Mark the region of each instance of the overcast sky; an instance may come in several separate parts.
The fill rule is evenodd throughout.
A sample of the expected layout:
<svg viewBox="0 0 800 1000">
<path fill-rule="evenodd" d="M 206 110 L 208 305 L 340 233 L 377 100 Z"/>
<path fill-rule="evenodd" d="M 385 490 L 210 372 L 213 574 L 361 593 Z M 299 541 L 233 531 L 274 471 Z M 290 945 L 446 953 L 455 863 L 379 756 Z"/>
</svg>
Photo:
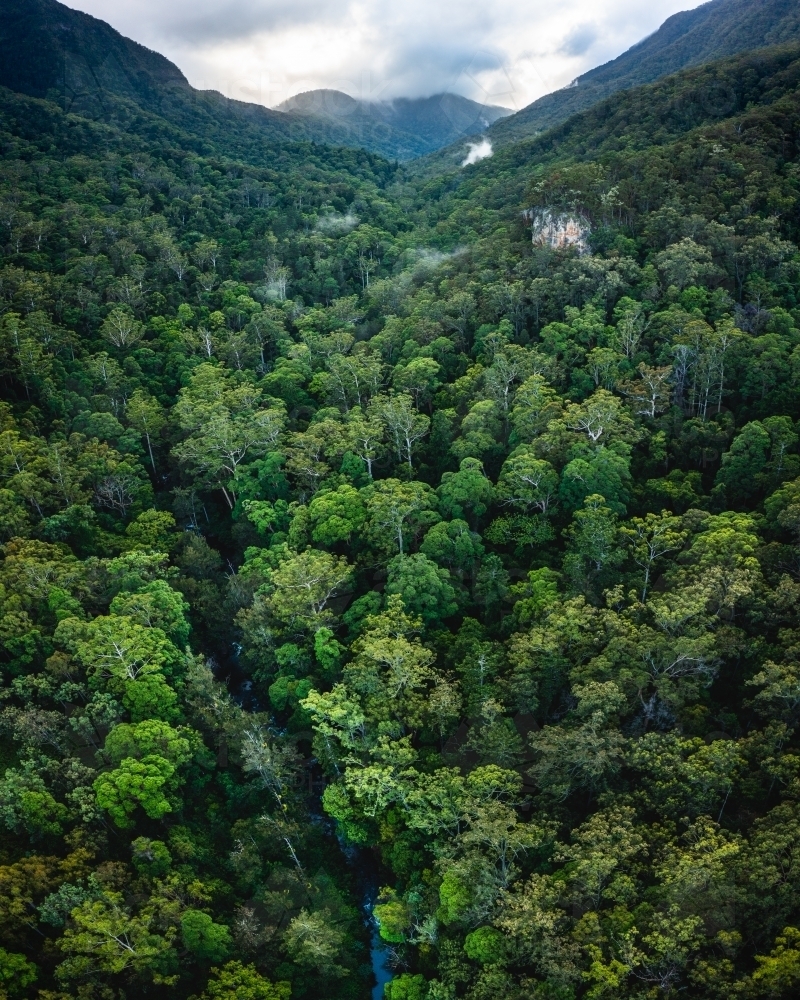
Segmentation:
<svg viewBox="0 0 800 1000">
<path fill-rule="evenodd" d="M 394 0 L 97 0 L 67 0 L 68 5 L 106 20 L 125 35 L 161 52 L 177 64 L 195 87 L 220 90 L 230 97 L 274 106 L 295 93 L 325 86 L 367 99 L 426 96 L 448 90 L 484 102 L 519 109 L 544 94 L 560 88 L 585 71 L 614 57 L 653 31 L 672 13 L 698 6 L 698 0 Z"/>
</svg>

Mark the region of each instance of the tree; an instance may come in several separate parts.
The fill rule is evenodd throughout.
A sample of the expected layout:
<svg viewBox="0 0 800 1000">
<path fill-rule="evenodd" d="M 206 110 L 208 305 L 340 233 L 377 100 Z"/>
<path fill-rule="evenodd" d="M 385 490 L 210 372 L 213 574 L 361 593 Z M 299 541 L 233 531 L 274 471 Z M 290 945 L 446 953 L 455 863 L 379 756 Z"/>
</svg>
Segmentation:
<svg viewBox="0 0 800 1000">
<path fill-rule="evenodd" d="M 129 307 L 117 306 L 112 309 L 104 321 L 102 327 L 102 332 L 106 339 L 117 348 L 125 348 L 130 347 L 142 338 L 144 334 L 143 324 L 136 320 Z"/>
<path fill-rule="evenodd" d="M 696 285 L 702 280 L 712 275 L 714 271 L 711 254 L 706 247 L 701 246 L 689 237 L 685 237 L 681 241 L 670 246 L 656 256 L 656 265 L 662 274 L 667 285 L 676 287 L 680 291 L 690 285 Z"/>
<path fill-rule="evenodd" d="M 346 688 L 360 698 L 366 718 L 376 723 L 391 718 L 399 720 L 408 727 L 418 729 L 424 724 L 429 710 L 428 697 L 437 677 L 430 667 L 436 657 L 414 638 L 414 632 L 418 630 L 421 623 L 410 618 L 405 612 L 401 598 L 397 594 L 388 597 L 386 611 L 366 619 L 364 632 L 353 645 L 354 658 L 344 668 L 343 675 Z"/>
<path fill-rule="evenodd" d="M 108 811 L 116 825 L 122 828 L 134 827 L 133 817 L 139 806 L 150 819 L 160 819 L 173 810 L 174 805 L 167 793 L 175 788 L 174 778 L 177 769 L 171 762 L 156 754 L 148 754 L 140 760 L 129 758 L 123 759 L 115 770 L 102 774 L 95 780 L 93 785 L 99 806 Z"/>
<path fill-rule="evenodd" d="M 0 947 L 0 987 L 8 996 L 13 997 L 25 992 L 38 978 L 38 968 L 23 955 L 10 952 Z"/>
<path fill-rule="evenodd" d="M 310 502 L 308 514 L 312 525 L 312 540 L 330 547 L 339 542 L 350 542 L 352 535 L 360 530 L 366 519 L 366 512 L 362 498 L 356 489 L 348 485 L 341 485 L 334 491 L 317 493 Z"/>
<path fill-rule="evenodd" d="M 56 641 L 66 647 L 87 671 L 91 683 L 98 687 L 107 685 L 112 692 L 123 692 L 128 683 L 156 674 L 173 674 L 183 662 L 183 657 L 160 628 L 143 626 L 127 615 L 99 616 L 87 623 L 74 618 L 65 618 L 59 625 L 55 634 Z"/>
<path fill-rule="evenodd" d="M 145 911 L 133 915 L 125 905 L 122 894 L 105 891 L 100 898 L 86 901 L 73 910 L 58 947 L 69 956 L 59 967 L 59 976 L 66 980 L 83 978 L 88 971 L 95 971 L 105 976 L 120 974 L 130 970 L 138 974 L 149 974 L 157 984 L 173 985 L 175 981 L 174 972 L 177 964 L 173 944 L 176 933 L 174 925 L 158 931 L 154 926 L 154 913 Z"/>
<path fill-rule="evenodd" d="M 383 421 L 394 444 L 398 462 L 405 461 L 409 467 L 409 472 L 413 472 L 412 458 L 416 444 L 430 432 L 430 418 L 416 411 L 412 398 L 408 393 L 375 399 L 371 410 Z"/>
<path fill-rule="evenodd" d="M 202 962 L 221 962 L 228 956 L 232 948 L 232 941 L 229 927 L 214 922 L 208 914 L 200 910 L 186 909 L 181 916 L 181 933 L 184 946 Z"/>
<path fill-rule="evenodd" d="M 403 973 L 386 984 L 385 989 L 385 1000 L 424 1000 L 428 996 L 427 983 L 424 976 Z"/>
<path fill-rule="evenodd" d="M 482 926 L 467 934 L 464 943 L 464 949 L 468 957 L 484 965 L 488 964 L 495 965 L 501 963 L 506 955 L 506 948 L 504 936 L 495 928 L 488 926 Z"/>
<path fill-rule="evenodd" d="M 409 393 L 413 399 L 416 407 L 420 409 L 422 405 L 429 404 L 435 391 L 440 384 L 438 377 L 442 367 L 432 358 L 420 357 L 411 360 L 403 367 L 398 366 L 394 371 L 393 384 L 399 391 Z"/>
<path fill-rule="evenodd" d="M 186 616 L 189 606 L 182 594 L 173 588 L 164 580 L 154 580 L 132 593 L 125 591 L 118 594 L 112 601 L 109 609 L 114 616 L 128 618 L 147 628 L 159 628 L 175 647 L 185 649 L 189 638 L 190 626 Z"/>
<path fill-rule="evenodd" d="M 312 912 L 304 909 L 292 919 L 284 934 L 284 944 L 289 955 L 299 965 L 308 967 L 322 977 L 340 978 L 348 974 L 348 970 L 337 962 L 344 940 L 344 934 L 332 924 L 330 911 L 326 910 Z"/>
<path fill-rule="evenodd" d="M 587 721 L 576 727 L 545 726 L 540 732 L 532 734 L 531 741 L 536 760 L 529 772 L 544 795 L 557 801 L 563 801 L 578 789 L 595 793 L 605 787 L 607 783 L 622 767 L 625 739 L 619 731 L 605 728 L 602 714 L 594 713 Z"/>
<path fill-rule="evenodd" d="M 451 449 L 456 458 L 460 461 L 467 457 L 478 459 L 495 456 L 500 450 L 500 443 L 502 436 L 502 426 L 498 406 L 493 400 L 479 400 L 471 405 L 470 409 L 461 422 L 460 435 L 454 442 Z"/>
<path fill-rule="evenodd" d="M 593 447 L 614 440 L 628 441 L 637 439 L 631 418 L 625 412 L 620 401 L 607 390 L 599 388 L 584 403 L 568 405 L 564 415 L 564 423 L 569 429 L 585 436 Z"/>
<path fill-rule="evenodd" d="M 373 416 L 365 416 L 359 409 L 349 412 L 345 432 L 349 448 L 366 466 L 369 479 L 373 480 L 373 466 L 383 452 L 383 447 L 385 428 L 382 420 Z"/>
<path fill-rule="evenodd" d="M 511 415 L 511 420 L 516 438 L 523 443 L 530 443 L 545 430 L 550 420 L 555 419 L 561 415 L 562 405 L 557 394 L 541 374 L 534 374 L 523 382 L 516 394 Z"/>
<path fill-rule="evenodd" d="M 127 402 L 125 411 L 129 424 L 145 437 L 153 471 L 156 471 L 152 445 L 152 437 L 160 432 L 167 422 L 159 402 L 141 389 L 136 389 Z"/>
<path fill-rule="evenodd" d="M 497 485 L 498 496 L 506 503 L 514 505 L 525 510 L 538 510 L 544 515 L 556 498 L 558 484 L 558 475 L 549 462 L 536 458 L 527 446 L 519 446 L 504 463 Z"/>
<path fill-rule="evenodd" d="M 569 539 L 568 552 L 564 561 L 564 569 L 576 584 L 587 586 L 609 569 L 619 565 L 624 561 L 625 553 L 620 545 L 618 521 L 615 512 L 605 504 L 604 496 L 593 494 L 585 498 L 582 509 L 575 511 L 572 523 L 566 531 Z"/>
<path fill-rule="evenodd" d="M 371 533 L 378 544 L 384 548 L 386 535 L 395 540 L 400 554 L 405 554 L 406 542 L 417 536 L 423 528 L 437 522 L 440 516 L 435 513 L 436 496 L 427 484 L 414 481 L 403 483 L 395 479 L 387 479 L 376 482 L 363 491 Z"/>
<path fill-rule="evenodd" d="M 339 405 L 347 412 L 353 407 L 363 408 L 380 391 L 382 384 L 383 365 L 378 357 L 370 356 L 363 353 L 356 353 L 348 355 L 336 353 L 328 357 L 327 364 L 328 371 L 315 378 L 312 388 L 319 382 L 333 403 Z"/>
<path fill-rule="evenodd" d="M 272 796 L 281 812 L 287 811 L 287 797 L 299 774 L 300 764 L 296 748 L 264 727 L 251 726 L 244 731 L 241 738 L 241 751 L 244 771 L 258 776 L 263 786 Z"/>
<path fill-rule="evenodd" d="M 27 831 L 34 839 L 61 834 L 68 812 L 67 808 L 54 798 L 43 779 L 31 761 L 26 761 L 20 769 L 8 768 L 0 782 L 0 820 L 7 829 L 13 832 Z"/>
<path fill-rule="evenodd" d="M 189 436 L 172 450 L 175 456 L 197 476 L 206 477 L 222 490 L 231 509 L 235 501 L 235 492 L 231 494 L 230 483 L 240 466 L 248 457 L 252 460 L 263 455 L 275 445 L 283 431 L 284 413 L 275 407 L 260 407 L 262 391 L 243 379 L 237 379 L 216 366 L 206 363 L 194 370 L 189 385 L 183 389 L 174 410 L 178 424 Z"/>
<path fill-rule="evenodd" d="M 758 966 L 746 987 L 747 995 L 757 997 L 772 997 L 792 994 L 800 981 L 800 930 L 789 925 L 776 938 L 773 948 L 769 955 L 756 955 L 756 961 Z"/>
<path fill-rule="evenodd" d="M 461 460 L 458 472 L 443 472 L 437 492 L 440 503 L 440 509 L 444 516 L 459 519 L 469 519 L 474 528 L 488 509 L 494 498 L 494 488 L 484 471 L 482 463 L 476 458 L 467 457 Z"/>
<path fill-rule="evenodd" d="M 278 620 L 289 625 L 299 625 L 314 630 L 325 625 L 331 618 L 329 603 L 344 588 L 351 576 L 351 569 L 345 557 L 337 557 L 323 551 L 310 549 L 295 555 L 291 555 L 276 568 L 269 573 L 267 585 L 269 591 L 265 599 L 266 605 Z"/>
<path fill-rule="evenodd" d="M 253 965 L 244 966 L 240 961 L 231 961 L 222 967 L 211 969 L 211 977 L 200 1000 L 289 1000 L 292 986 L 287 982 L 273 983 L 259 974 Z"/>
<path fill-rule="evenodd" d="M 455 613 L 458 607 L 456 593 L 450 581 L 450 575 L 447 569 L 439 567 L 422 552 L 406 556 L 399 554 L 389 563 L 386 590 L 387 595 L 397 594 L 402 598 L 403 604 L 408 613 L 420 617 L 426 624 L 430 625 Z"/>
<path fill-rule="evenodd" d="M 467 522 L 460 520 L 438 522 L 429 529 L 420 547 L 420 552 L 452 572 L 461 580 L 466 576 L 473 575 L 483 556 L 484 550 L 480 537 L 476 532 L 470 531 Z"/>
<path fill-rule="evenodd" d="M 673 371 L 672 366 L 650 367 L 642 363 L 636 368 L 640 380 L 620 382 L 619 388 L 631 401 L 635 414 L 652 419 L 669 408 L 672 391 L 670 381 Z"/>
<path fill-rule="evenodd" d="M 759 492 L 761 474 L 766 467 L 771 444 L 770 435 L 759 421 L 752 421 L 744 426 L 731 444 L 730 448 L 722 457 L 722 463 L 715 480 L 715 489 L 722 492 L 727 502 L 733 502 L 740 506 Z"/>
<path fill-rule="evenodd" d="M 113 766 L 118 766 L 127 758 L 141 760 L 152 754 L 157 754 L 178 768 L 190 760 L 199 743 L 199 735 L 184 727 L 175 729 L 166 722 L 158 720 L 146 720 L 133 725 L 125 723 L 115 726 L 108 735 L 104 745 L 103 752 Z"/>
<path fill-rule="evenodd" d="M 650 512 L 643 518 L 634 518 L 620 529 L 622 534 L 628 541 L 633 559 L 643 570 L 641 601 L 645 602 L 654 565 L 665 555 L 682 547 L 686 539 L 686 532 L 681 530 L 681 520 L 665 510 L 658 514 Z"/>
</svg>

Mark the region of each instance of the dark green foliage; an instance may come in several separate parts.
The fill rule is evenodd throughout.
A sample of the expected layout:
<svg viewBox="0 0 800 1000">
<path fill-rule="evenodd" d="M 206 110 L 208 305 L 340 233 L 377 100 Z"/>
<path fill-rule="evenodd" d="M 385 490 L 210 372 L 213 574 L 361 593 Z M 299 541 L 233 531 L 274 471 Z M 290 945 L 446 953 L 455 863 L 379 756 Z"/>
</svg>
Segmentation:
<svg viewBox="0 0 800 1000">
<path fill-rule="evenodd" d="M 607 102 L 450 180 L 423 183 L 367 152 L 242 136 L 224 155 L 209 118 L 170 119 L 123 96 L 97 120 L 9 90 L 0 94 L 0 378 L 0 652 L 3 700 L 0 715 L 0 988 L 11 996 L 42 1000 L 365 998 L 371 994 L 365 895 L 399 967 L 386 996 L 422 1000 L 498 998 L 791 997 L 796 993 L 800 888 L 797 878 L 800 558 L 799 52 L 785 47 L 693 70 Z M 584 251 L 551 245 L 530 228 L 536 214 L 567 215 L 590 229 Z M 701 96 L 716 79 L 735 96 L 724 114 L 708 114 Z"/>
</svg>

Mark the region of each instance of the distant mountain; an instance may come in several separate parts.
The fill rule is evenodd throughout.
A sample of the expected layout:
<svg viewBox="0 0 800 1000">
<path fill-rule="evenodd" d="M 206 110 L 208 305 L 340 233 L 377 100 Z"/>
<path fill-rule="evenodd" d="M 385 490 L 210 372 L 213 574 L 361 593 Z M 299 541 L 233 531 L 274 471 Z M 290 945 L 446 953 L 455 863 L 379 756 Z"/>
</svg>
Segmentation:
<svg viewBox="0 0 800 1000">
<path fill-rule="evenodd" d="M 38 98 L 48 98 L 69 112 L 151 133 L 157 125 L 141 116 L 156 115 L 171 126 L 232 154 L 249 159 L 263 159 L 270 144 L 305 140 L 367 149 L 393 159 L 405 160 L 437 149 L 464 135 L 476 134 L 510 111 L 486 106 L 453 95 L 371 104 L 356 101 L 336 91 L 316 91 L 294 98 L 278 110 L 228 99 L 216 92 L 193 89 L 179 68 L 159 54 L 121 35 L 105 22 L 52 0 L 0 0 L 0 86 Z"/>
<path fill-rule="evenodd" d="M 755 49 L 800 39 L 800 3 L 796 0 L 712 0 L 698 8 L 676 14 L 665 21 L 657 31 L 615 59 L 580 76 L 567 88 L 545 96 L 494 126 L 490 132 L 491 141 L 497 145 L 529 136 L 554 126 L 617 91 L 648 83 L 679 70 Z"/>
<path fill-rule="evenodd" d="M 458 95 L 446 93 L 418 99 L 401 98 L 387 101 L 369 102 L 355 99 L 340 91 L 323 89 L 301 93 L 277 106 L 277 110 L 289 113 L 298 113 L 317 120 L 322 119 L 349 130 L 353 144 L 384 150 L 388 141 L 395 143 L 394 158 L 405 160 L 431 152 L 460 139 L 482 133 L 493 123 L 513 113 L 507 108 L 480 104 Z"/>
<path fill-rule="evenodd" d="M 178 67 L 164 57 L 121 35 L 105 22 L 51 0 L 0 0 L 0 85 L 20 93 L 51 100 L 70 113 L 152 134 L 153 130 L 174 129 L 191 136 L 196 142 L 215 145 L 231 154 L 249 158 L 264 156 L 264 144 L 309 139 L 339 143 L 344 138 L 330 122 L 311 122 L 301 116 L 281 114 L 258 105 L 228 100 L 219 92 L 194 90 Z M 163 124 L 150 120 L 155 114 Z"/>
</svg>

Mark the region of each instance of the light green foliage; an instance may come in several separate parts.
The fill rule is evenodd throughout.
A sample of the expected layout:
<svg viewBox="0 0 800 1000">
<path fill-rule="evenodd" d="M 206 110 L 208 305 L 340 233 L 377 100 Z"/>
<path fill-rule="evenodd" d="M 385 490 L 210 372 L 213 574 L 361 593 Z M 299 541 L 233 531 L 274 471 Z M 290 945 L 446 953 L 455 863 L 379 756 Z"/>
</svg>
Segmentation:
<svg viewBox="0 0 800 1000">
<path fill-rule="evenodd" d="M 424 976 L 403 973 L 387 983 L 384 989 L 385 1000 L 425 1000 L 428 995 L 427 984 Z"/>
<path fill-rule="evenodd" d="M 284 934 L 284 940 L 287 951 L 294 961 L 303 966 L 315 971 L 324 977 L 336 979 L 347 974 L 347 970 L 337 962 L 344 938 L 342 933 L 331 923 L 329 911 L 309 912 L 303 909 L 290 923 Z"/>
<path fill-rule="evenodd" d="M 468 957 L 482 964 L 497 964 L 502 961 L 505 956 L 505 944 L 503 936 L 499 931 L 492 927 L 484 926 L 470 932 L 466 937 L 464 943 L 464 949 Z"/>
<path fill-rule="evenodd" d="M 370 531 L 377 548 L 391 551 L 393 543 L 401 555 L 407 551 L 410 542 L 425 528 L 437 522 L 441 518 L 435 513 L 436 499 L 431 489 L 425 484 L 414 481 L 405 483 L 392 479 L 378 481 L 364 491 Z"/>
<path fill-rule="evenodd" d="M 131 828 L 134 824 L 132 818 L 140 806 L 150 819 L 160 819 L 174 808 L 166 793 L 174 786 L 175 766 L 166 759 L 156 754 L 148 754 L 140 760 L 129 758 L 123 759 L 115 770 L 100 775 L 93 784 L 99 806 L 107 810 L 115 823 L 122 828 Z"/>
<path fill-rule="evenodd" d="M 143 625 L 129 615 L 98 616 L 86 623 L 73 618 L 66 619 L 60 623 L 55 635 L 56 641 L 64 645 L 87 671 L 90 682 L 97 686 L 107 685 L 112 692 L 123 691 L 128 683 L 153 675 L 174 673 L 182 663 L 182 656 L 160 628 Z"/>
<path fill-rule="evenodd" d="M 407 556 L 399 555 L 388 565 L 389 574 L 386 587 L 386 594 L 400 596 L 404 606 L 410 614 L 417 615 L 427 624 L 432 624 L 455 613 L 458 607 L 455 591 L 450 581 L 450 575 L 448 570 L 438 566 L 422 552 Z"/>
<path fill-rule="evenodd" d="M 346 584 L 350 576 L 350 568 L 345 558 L 331 555 L 323 551 L 308 550 L 299 554 L 290 556 L 269 574 L 265 603 L 274 616 L 281 622 L 315 628 L 323 626 L 330 618 L 329 603 Z"/>
<path fill-rule="evenodd" d="M 497 488 L 498 495 L 504 503 L 511 504 L 523 510 L 536 510 L 545 514 L 556 499 L 558 485 L 558 475 L 549 462 L 537 459 L 532 451 L 526 446 L 521 446 L 515 450 L 503 465 Z"/>
<path fill-rule="evenodd" d="M 229 504 L 235 502 L 236 490 L 231 484 L 245 461 L 261 457 L 276 444 L 283 430 L 284 414 L 280 409 L 262 405 L 263 392 L 250 381 L 210 364 L 202 364 L 194 371 L 189 385 L 183 390 L 175 409 L 175 416 L 181 429 L 188 436 L 172 452 L 195 475 L 221 488 Z"/>
<path fill-rule="evenodd" d="M 402 900 L 397 898 L 392 891 L 383 893 L 382 900 L 374 907 L 373 912 L 382 939 L 391 943 L 401 943 L 406 940 L 407 933 L 410 928 L 410 915 L 407 904 Z"/>
<path fill-rule="evenodd" d="M 309 504 L 309 517 L 312 527 L 311 537 L 314 541 L 330 547 L 338 542 L 349 542 L 354 533 L 358 533 L 365 521 L 366 514 L 362 500 L 357 490 L 350 486 L 343 485 L 333 492 L 318 493 Z"/>
<path fill-rule="evenodd" d="M 187 909 L 181 916 L 181 935 L 184 946 L 199 959 L 206 962 L 222 962 L 231 951 L 232 943 L 229 927 L 215 923 L 207 913 L 199 910 Z"/>
<path fill-rule="evenodd" d="M 140 760 L 151 754 L 157 754 L 177 767 L 187 762 L 197 749 L 199 741 L 197 734 L 183 727 L 174 730 L 167 722 L 153 720 L 147 720 L 134 725 L 122 724 L 112 729 L 105 741 L 104 752 L 114 766 L 118 766 L 125 758 L 134 758 Z"/>
<path fill-rule="evenodd" d="M 175 516 L 166 511 L 157 511 L 152 509 L 143 512 L 126 527 L 125 533 L 134 547 L 162 552 L 170 549 L 175 539 L 174 533 L 176 528 Z"/>
<path fill-rule="evenodd" d="M 500 449 L 499 442 L 502 435 L 502 427 L 499 408 L 493 400 L 480 400 L 472 405 L 469 412 L 461 422 L 460 435 L 452 444 L 452 451 L 457 459 L 462 460 L 467 457 L 482 460 L 496 455 Z"/>
<path fill-rule="evenodd" d="M 476 570 L 484 551 L 479 535 L 475 532 L 470 531 L 466 522 L 459 520 L 437 523 L 429 529 L 420 547 L 420 552 L 452 572 L 460 579 L 470 575 Z"/>
<path fill-rule="evenodd" d="M 608 570 L 620 565 L 626 557 L 621 545 L 616 514 L 602 495 L 592 494 L 584 499 L 582 508 L 576 511 L 568 531 L 569 547 L 564 562 L 565 571 L 577 587 L 588 589 L 594 580 L 603 579 Z"/>
<path fill-rule="evenodd" d="M 787 0 L 709 5 L 678 18 L 604 73 L 627 88 L 605 98 L 589 78 L 491 127 L 494 155 L 462 168 L 457 148 L 402 166 L 353 144 L 397 150 L 396 118 L 417 114 L 412 147 L 462 114 L 458 100 L 396 103 L 396 116 L 361 130 L 326 112 L 274 114 L 191 90 L 164 61 L 62 5 L 57 19 L 32 15 L 34 0 L 17 0 L 3 27 L 5 88 L 0 88 L 0 703 L 0 994 L 44 1000 L 111 1000 L 168 994 L 176 1000 L 354 1000 L 371 992 L 361 870 L 381 867 L 376 919 L 397 964 L 388 1000 L 745 1000 L 798 993 L 800 866 L 800 405 L 798 24 Z M 667 50 L 669 75 L 637 88 Z M 579 246 L 551 245 L 561 228 L 582 234 Z"/>
<path fill-rule="evenodd" d="M 88 900 L 72 911 L 69 922 L 59 943 L 60 948 L 68 956 L 59 968 L 59 977 L 66 980 L 83 978 L 87 972 L 98 973 L 102 976 L 117 975 L 130 970 L 139 975 L 147 976 L 157 983 L 174 984 L 175 953 L 172 943 L 177 932 L 173 925 L 159 931 L 154 926 L 154 914 L 145 910 L 137 914 L 130 911 L 120 894 L 106 891 L 99 899 Z"/>
<path fill-rule="evenodd" d="M 0 986 L 11 998 L 23 993 L 38 979 L 38 968 L 23 955 L 0 948 Z"/>
<path fill-rule="evenodd" d="M 258 973 L 253 965 L 244 965 L 239 961 L 232 961 L 219 968 L 212 969 L 211 977 L 202 996 L 204 1000 L 289 1000 L 291 993 L 291 985 L 287 982 L 273 983 Z"/>
</svg>

